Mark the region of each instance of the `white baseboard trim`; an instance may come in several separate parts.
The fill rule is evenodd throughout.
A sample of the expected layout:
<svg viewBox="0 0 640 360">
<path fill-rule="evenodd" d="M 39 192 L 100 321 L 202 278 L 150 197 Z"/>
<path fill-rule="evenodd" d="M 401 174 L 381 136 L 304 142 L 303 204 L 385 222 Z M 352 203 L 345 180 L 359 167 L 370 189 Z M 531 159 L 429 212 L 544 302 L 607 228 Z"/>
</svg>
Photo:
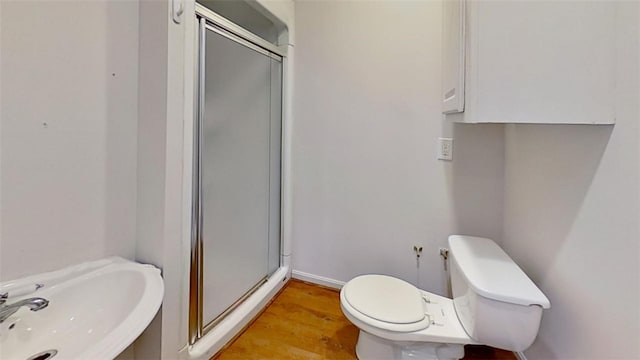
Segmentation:
<svg viewBox="0 0 640 360">
<path fill-rule="evenodd" d="M 304 272 L 296 270 L 292 270 L 292 276 L 293 278 L 312 283 L 328 287 L 337 289 L 341 289 L 345 282 L 325 277 Z"/>
<path fill-rule="evenodd" d="M 527 359 L 523 352 L 517 351 L 519 352 L 514 352 L 514 354 L 518 360 L 527 360 Z"/>
</svg>

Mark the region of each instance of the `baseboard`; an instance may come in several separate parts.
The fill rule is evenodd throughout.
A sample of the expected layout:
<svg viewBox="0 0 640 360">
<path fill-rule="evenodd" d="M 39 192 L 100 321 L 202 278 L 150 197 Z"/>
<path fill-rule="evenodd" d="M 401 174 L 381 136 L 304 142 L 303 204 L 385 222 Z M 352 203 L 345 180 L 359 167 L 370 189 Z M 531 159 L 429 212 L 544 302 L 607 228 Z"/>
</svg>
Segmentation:
<svg viewBox="0 0 640 360">
<path fill-rule="evenodd" d="M 296 270 L 292 270 L 292 276 L 293 278 L 312 283 L 328 287 L 337 289 L 341 289 L 345 282 L 325 277 L 304 272 Z"/>
<path fill-rule="evenodd" d="M 527 360 L 527 359 L 523 352 L 517 351 L 519 352 L 514 352 L 514 354 L 518 360 Z"/>
</svg>

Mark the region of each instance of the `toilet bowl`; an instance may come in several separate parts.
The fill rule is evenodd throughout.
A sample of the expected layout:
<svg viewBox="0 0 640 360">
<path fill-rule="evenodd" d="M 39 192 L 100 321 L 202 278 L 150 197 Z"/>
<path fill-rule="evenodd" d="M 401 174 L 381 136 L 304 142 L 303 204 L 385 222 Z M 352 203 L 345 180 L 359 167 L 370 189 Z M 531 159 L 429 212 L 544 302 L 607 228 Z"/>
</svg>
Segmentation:
<svg viewBox="0 0 640 360">
<path fill-rule="evenodd" d="M 458 320 L 451 299 L 421 290 L 402 280 L 383 275 L 363 275 L 351 280 L 342 288 L 340 296 L 342 311 L 349 320 L 360 329 L 356 352 L 359 359 L 414 359 L 418 358 L 447 359 L 459 359 L 464 355 L 463 344 L 476 344 L 474 340 L 469 337 Z"/>
<path fill-rule="evenodd" d="M 340 293 L 341 308 L 346 317 L 360 329 L 356 352 L 359 360 L 382 359 L 459 359 L 464 357 L 464 344 L 484 344 L 514 351 L 524 350 L 534 341 L 538 330 L 543 308 L 550 308 L 548 299 L 509 257 L 491 239 L 454 235 L 449 237 L 453 299 L 421 290 L 409 283 L 391 276 L 372 274 L 358 276 L 345 284 Z"/>
</svg>

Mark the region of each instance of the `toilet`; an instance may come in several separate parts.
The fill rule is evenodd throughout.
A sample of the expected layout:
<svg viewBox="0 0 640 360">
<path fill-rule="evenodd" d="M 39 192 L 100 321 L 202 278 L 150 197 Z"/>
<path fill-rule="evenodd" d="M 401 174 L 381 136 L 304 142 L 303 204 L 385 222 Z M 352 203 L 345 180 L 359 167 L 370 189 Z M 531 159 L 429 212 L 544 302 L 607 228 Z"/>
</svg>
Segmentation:
<svg viewBox="0 0 640 360">
<path fill-rule="evenodd" d="M 481 344 L 512 351 L 521 351 L 529 347 L 536 338 L 543 310 L 550 308 L 550 302 L 542 292 L 498 245 L 490 239 L 472 236 L 452 235 L 449 239 L 450 278 L 452 287 L 453 299 L 421 290 L 409 283 L 391 276 L 372 274 L 355 277 L 344 285 L 340 294 L 341 308 L 346 317 L 360 329 L 356 351 L 359 360 L 388 359 L 459 359 L 464 357 L 464 344 Z"/>
</svg>

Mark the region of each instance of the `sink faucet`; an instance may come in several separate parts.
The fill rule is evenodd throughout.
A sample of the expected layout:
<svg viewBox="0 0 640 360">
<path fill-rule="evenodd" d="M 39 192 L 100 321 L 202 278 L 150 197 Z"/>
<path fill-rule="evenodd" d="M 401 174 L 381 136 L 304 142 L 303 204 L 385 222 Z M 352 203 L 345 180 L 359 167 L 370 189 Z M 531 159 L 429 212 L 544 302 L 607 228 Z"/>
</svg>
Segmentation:
<svg viewBox="0 0 640 360">
<path fill-rule="evenodd" d="M 47 299 L 37 297 L 25 299 L 11 304 L 5 304 L 8 297 L 8 293 L 2 293 L 0 296 L 0 323 L 4 322 L 8 317 L 12 315 L 20 308 L 24 306 L 27 307 L 32 311 L 38 311 L 47 307 L 49 303 Z"/>
</svg>

